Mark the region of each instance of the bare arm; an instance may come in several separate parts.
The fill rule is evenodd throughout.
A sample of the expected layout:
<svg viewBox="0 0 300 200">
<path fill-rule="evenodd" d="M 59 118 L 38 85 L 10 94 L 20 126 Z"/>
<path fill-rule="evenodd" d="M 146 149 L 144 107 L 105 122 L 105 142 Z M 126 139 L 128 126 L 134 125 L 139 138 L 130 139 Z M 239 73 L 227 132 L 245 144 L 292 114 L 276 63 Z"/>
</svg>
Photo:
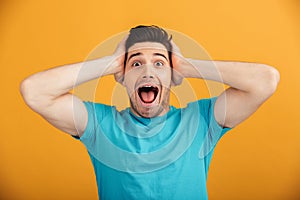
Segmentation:
<svg viewBox="0 0 300 200">
<path fill-rule="evenodd" d="M 111 74 L 117 74 L 122 71 L 121 62 L 122 64 L 123 46 L 126 39 L 124 39 L 119 45 L 114 55 L 101 58 L 89 61 L 66 65 L 54 68 L 34 74 L 22 81 L 20 88 L 21 93 L 28 106 L 47 120 L 51 124 L 59 129 L 72 135 L 81 136 L 85 129 L 87 122 L 87 112 L 82 100 L 69 92 L 75 86 L 100 77 Z"/>
<path fill-rule="evenodd" d="M 219 124 L 225 127 L 234 127 L 246 119 L 258 109 L 260 105 L 264 102 L 275 92 L 280 78 L 279 73 L 275 68 L 264 64 L 240 62 L 222 61 L 209 61 L 189 59 L 185 59 L 177 57 L 176 62 L 177 68 L 174 68 L 184 77 L 199 78 L 221 82 L 230 86 L 230 87 L 221 94 L 217 99 L 215 106 L 215 117 Z"/>
</svg>

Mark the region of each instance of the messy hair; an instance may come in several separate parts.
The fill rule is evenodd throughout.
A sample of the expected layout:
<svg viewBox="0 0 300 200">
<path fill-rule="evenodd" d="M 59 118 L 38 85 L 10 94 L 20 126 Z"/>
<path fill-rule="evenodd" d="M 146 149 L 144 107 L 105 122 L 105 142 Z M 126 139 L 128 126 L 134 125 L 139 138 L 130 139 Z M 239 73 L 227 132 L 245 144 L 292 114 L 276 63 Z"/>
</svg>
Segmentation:
<svg viewBox="0 0 300 200">
<path fill-rule="evenodd" d="M 131 29 L 128 37 L 125 44 L 125 48 L 126 52 L 125 51 L 124 67 L 125 67 L 128 55 L 128 49 L 136 43 L 143 42 L 155 42 L 163 44 L 166 48 L 167 49 L 171 67 L 172 67 L 172 61 L 171 57 L 172 53 L 172 45 L 171 43 L 172 35 L 168 35 L 168 33 L 163 29 L 159 27 L 154 25 L 148 26 L 143 25 L 139 25 Z"/>
</svg>

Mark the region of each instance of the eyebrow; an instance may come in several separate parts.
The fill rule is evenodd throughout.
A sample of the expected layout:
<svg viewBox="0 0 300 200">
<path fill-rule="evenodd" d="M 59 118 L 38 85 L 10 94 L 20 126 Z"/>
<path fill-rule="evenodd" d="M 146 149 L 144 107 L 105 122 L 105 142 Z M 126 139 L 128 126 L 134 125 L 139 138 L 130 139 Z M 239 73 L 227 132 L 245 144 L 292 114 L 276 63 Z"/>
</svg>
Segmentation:
<svg viewBox="0 0 300 200">
<path fill-rule="evenodd" d="M 153 55 L 165 57 L 164 58 L 168 61 L 167 57 L 163 54 L 159 53 L 154 53 Z"/>
<path fill-rule="evenodd" d="M 135 53 L 131 55 L 130 56 L 127 61 L 128 61 L 133 57 L 141 55 L 141 53 L 139 52 L 137 53 Z"/>
<path fill-rule="evenodd" d="M 138 56 L 143 54 L 140 52 L 137 53 L 135 53 L 131 55 L 130 56 L 127 61 L 128 61 L 133 57 Z M 163 54 L 159 53 L 155 53 L 152 55 L 159 56 L 160 56 L 164 58 L 168 61 L 167 57 Z"/>
</svg>

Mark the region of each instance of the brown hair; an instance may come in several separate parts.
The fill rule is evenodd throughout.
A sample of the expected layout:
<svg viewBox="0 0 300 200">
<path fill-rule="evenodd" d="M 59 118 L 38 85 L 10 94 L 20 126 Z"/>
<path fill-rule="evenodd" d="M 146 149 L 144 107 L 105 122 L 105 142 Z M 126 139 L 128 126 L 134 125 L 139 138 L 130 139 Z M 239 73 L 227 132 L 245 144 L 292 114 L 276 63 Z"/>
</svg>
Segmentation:
<svg viewBox="0 0 300 200">
<path fill-rule="evenodd" d="M 166 48 L 167 49 L 171 67 L 172 67 L 172 61 L 171 57 L 172 53 L 172 45 L 171 43 L 172 35 L 169 36 L 167 32 L 163 29 L 159 27 L 154 25 L 148 26 L 143 25 L 139 25 L 131 29 L 128 37 L 125 44 L 125 48 L 126 52 L 125 51 L 124 68 L 125 68 L 128 55 L 128 49 L 136 43 L 143 42 L 157 42 L 163 44 Z"/>
</svg>

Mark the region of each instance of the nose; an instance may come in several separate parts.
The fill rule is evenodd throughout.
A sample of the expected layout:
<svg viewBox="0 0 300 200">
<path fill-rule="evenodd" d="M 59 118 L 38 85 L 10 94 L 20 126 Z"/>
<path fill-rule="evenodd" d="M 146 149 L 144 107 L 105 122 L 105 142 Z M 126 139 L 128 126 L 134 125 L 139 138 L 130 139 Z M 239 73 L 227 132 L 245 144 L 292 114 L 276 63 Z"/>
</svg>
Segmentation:
<svg viewBox="0 0 300 200">
<path fill-rule="evenodd" d="M 141 77 L 146 78 L 153 78 L 154 77 L 153 74 L 153 67 L 152 66 L 148 64 L 149 65 L 144 65 L 143 68 L 144 68 L 143 71 L 143 76 Z"/>
</svg>

